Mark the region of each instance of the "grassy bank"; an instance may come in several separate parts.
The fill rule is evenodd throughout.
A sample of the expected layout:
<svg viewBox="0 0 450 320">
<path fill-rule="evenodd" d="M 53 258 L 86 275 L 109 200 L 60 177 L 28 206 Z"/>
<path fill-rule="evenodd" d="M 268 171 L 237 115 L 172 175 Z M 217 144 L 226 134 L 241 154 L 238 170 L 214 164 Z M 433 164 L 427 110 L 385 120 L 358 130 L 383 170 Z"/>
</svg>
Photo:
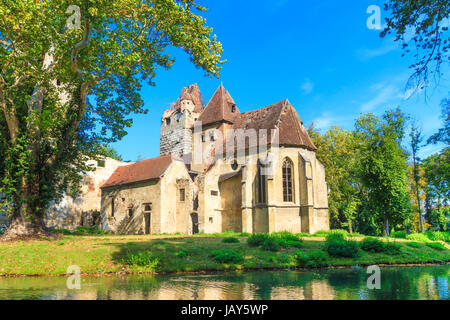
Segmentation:
<svg viewBox="0 0 450 320">
<path fill-rule="evenodd" d="M 184 236 L 180 235 L 139 236 L 129 235 L 93 235 L 89 236 L 67 235 L 56 241 L 21 241 L 0 243 L 0 275 L 65 275 L 69 265 L 78 265 L 84 274 L 96 274 L 122 272 L 154 272 L 158 273 L 275 268 L 315 267 L 384 264 L 401 264 L 450 262 L 450 254 L 449 245 L 444 242 L 424 242 L 399 239 L 395 240 L 396 252 L 385 250 L 378 250 L 366 251 L 361 248 L 363 237 L 348 238 L 349 244 L 355 243 L 350 249 L 357 252 L 356 256 L 347 254 L 345 250 L 337 255 L 328 246 L 325 237 L 302 237 L 286 234 L 259 239 L 240 234 Z M 382 239 L 383 242 L 392 244 L 393 239 Z M 369 242 L 369 249 L 374 248 L 374 244 Z"/>
</svg>

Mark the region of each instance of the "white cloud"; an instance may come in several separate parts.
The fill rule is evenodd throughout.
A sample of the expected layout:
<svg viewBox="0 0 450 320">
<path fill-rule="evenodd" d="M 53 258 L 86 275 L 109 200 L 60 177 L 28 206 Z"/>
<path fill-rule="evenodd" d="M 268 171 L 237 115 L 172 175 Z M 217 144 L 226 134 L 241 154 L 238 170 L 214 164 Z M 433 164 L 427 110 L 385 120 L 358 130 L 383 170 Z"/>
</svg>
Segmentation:
<svg viewBox="0 0 450 320">
<path fill-rule="evenodd" d="M 371 89 L 373 96 L 372 98 L 364 103 L 360 107 L 361 112 L 368 112 L 372 111 L 378 107 L 382 107 L 393 98 L 398 97 L 398 90 L 395 86 L 391 85 L 387 85 L 379 83 L 372 86 Z"/>
<path fill-rule="evenodd" d="M 306 78 L 304 82 L 302 83 L 301 88 L 304 94 L 308 95 L 309 94 L 313 91 L 314 87 L 314 82 L 313 84 L 309 78 Z"/>
</svg>

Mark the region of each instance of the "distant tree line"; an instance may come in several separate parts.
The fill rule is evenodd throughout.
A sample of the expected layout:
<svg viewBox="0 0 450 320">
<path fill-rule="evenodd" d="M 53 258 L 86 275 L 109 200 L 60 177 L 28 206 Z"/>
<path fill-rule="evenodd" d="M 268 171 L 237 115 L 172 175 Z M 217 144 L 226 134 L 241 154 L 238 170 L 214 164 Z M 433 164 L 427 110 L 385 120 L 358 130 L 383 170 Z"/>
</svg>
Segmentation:
<svg viewBox="0 0 450 320">
<path fill-rule="evenodd" d="M 445 142 L 446 148 L 422 160 L 416 155 L 424 145 L 422 134 L 418 125 L 398 109 L 386 111 L 380 118 L 371 113 L 361 115 L 355 122 L 354 128 L 351 132 L 335 126 L 322 134 L 313 124 L 307 129 L 318 149 L 316 155 L 326 168 L 326 178 L 329 188 L 329 202 L 330 224 L 332 228 L 347 229 L 351 232 L 376 235 L 388 235 L 394 230 L 404 230 L 408 232 L 422 232 L 427 229 L 440 230 L 447 230 L 449 210 L 448 206 L 449 194 L 450 150 L 448 146 L 449 134 L 449 100 L 443 100 L 442 111 L 445 126 L 425 143 Z M 409 140 L 406 132 L 410 125 Z"/>
</svg>

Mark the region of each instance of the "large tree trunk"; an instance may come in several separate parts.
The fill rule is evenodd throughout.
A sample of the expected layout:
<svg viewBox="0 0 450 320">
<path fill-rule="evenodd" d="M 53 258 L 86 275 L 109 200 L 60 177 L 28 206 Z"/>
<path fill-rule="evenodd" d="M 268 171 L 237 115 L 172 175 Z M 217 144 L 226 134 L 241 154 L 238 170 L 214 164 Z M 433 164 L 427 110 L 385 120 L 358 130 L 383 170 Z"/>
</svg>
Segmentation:
<svg viewBox="0 0 450 320">
<path fill-rule="evenodd" d="M 30 212 L 32 209 L 24 205 L 20 209 L 19 213 L 13 215 L 10 221 L 10 225 L 2 237 L 2 240 L 6 240 L 31 239 L 46 237 L 50 235 L 49 230 L 45 227 L 44 219 L 42 215 L 35 215 Z"/>
</svg>

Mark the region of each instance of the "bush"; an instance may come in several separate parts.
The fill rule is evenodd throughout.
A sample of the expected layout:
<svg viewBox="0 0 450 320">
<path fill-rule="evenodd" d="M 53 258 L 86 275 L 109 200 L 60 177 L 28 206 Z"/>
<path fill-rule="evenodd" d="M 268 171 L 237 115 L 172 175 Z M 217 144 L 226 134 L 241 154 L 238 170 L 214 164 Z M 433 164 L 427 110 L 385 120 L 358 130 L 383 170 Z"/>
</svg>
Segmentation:
<svg viewBox="0 0 450 320">
<path fill-rule="evenodd" d="M 338 242 L 345 241 L 345 235 L 343 233 L 337 232 L 332 232 L 334 233 L 329 233 L 326 237 L 326 241 L 327 243 Z"/>
<path fill-rule="evenodd" d="M 352 241 L 344 240 L 342 241 L 335 241 L 331 242 L 326 245 L 327 252 L 332 256 L 339 257 L 346 257 L 351 258 L 358 257 L 359 255 L 359 250 L 358 245 L 356 241 Z"/>
<path fill-rule="evenodd" d="M 220 249 L 222 250 L 215 250 L 211 252 L 209 256 L 213 258 L 216 262 L 221 263 L 237 263 L 241 262 L 244 258 L 242 254 L 234 250 Z"/>
<path fill-rule="evenodd" d="M 183 258 L 187 257 L 188 253 L 187 251 L 182 249 L 183 250 L 178 251 L 176 254 L 177 257 Z"/>
<path fill-rule="evenodd" d="M 425 234 L 427 237 L 429 239 L 433 241 L 448 241 L 446 233 L 438 231 L 434 232 L 429 231 L 425 232 Z"/>
<path fill-rule="evenodd" d="M 327 256 L 325 252 L 321 250 L 314 250 L 307 253 L 306 253 L 302 251 L 298 250 L 294 255 L 299 266 L 300 266 L 308 268 L 316 268 L 326 266 L 328 265 L 328 260 Z"/>
<path fill-rule="evenodd" d="M 386 242 L 384 249 L 384 253 L 385 253 L 389 255 L 397 255 L 401 253 L 401 245 L 394 242 L 388 242 L 387 244 Z"/>
<path fill-rule="evenodd" d="M 275 239 L 271 237 L 267 237 L 261 246 L 261 248 L 262 250 L 275 252 L 280 250 L 280 246 L 279 242 Z"/>
<path fill-rule="evenodd" d="M 238 243 L 240 242 L 239 239 L 238 239 L 234 237 L 229 237 L 222 239 L 222 243 Z"/>
<path fill-rule="evenodd" d="M 407 245 L 414 248 L 419 248 L 423 247 L 423 244 L 422 244 L 418 242 L 406 242 L 406 246 Z"/>
<path fill-rule="evenodd" d="M 136 252 L 128 252 L 126 256 L 126 262 L 131 266 L 151 267 L 154 268 L 159 264 L 159 260 L 155 257 L 153 255 L 150 251 L 140 251 Z"/>
<path fill-rule="evenodd" d="M 368 252 L 383 252 L 385 249 L 385 243 L 382 241 L 378 239 L 370 237 L 366 237 L 360 244 L 361 249 Z"/>
<path fill-rule="evenodd" d="M 406 239 L 408 240 L 412 240 L 422 242 L 428 242 L 430 241 L 428 237 L 424 234 L 420 233 L 415 233 L 413 234 L 407 235 Z"/>
<path fill-rule="evenodd" d="M 303 244 L 303 242 L 298 236 L 286 231 L 284 232 L 280 232 L 272 233 L 269 237 L 273 239 L 282 247 L 286 248 L 290 247 L 294 247 L 301 248 Z"/>
<path fill-rule="evenodd" d="M 405 231 L 396 231 L 391 233 L 391 237 L 401 239 L 406 239 L 407 235 Z"/>
<path fill-rule="evenodd" d="M 442 251 L 442 250 L 446 250 L 446 248 L 442 243 L 438 242 L 430 242 L 425 244 L 427 245 L 427 246 L 434 249 Z"/>
<path fill-rule="evenodd" d="M 252 235 L 248 237 L 247 242 L 249 246 L 255 246 L 253 247 L 261 246 L 263 243 L 269 236 L 268 234 L 260 233 L 258 234 L 252 234 Z"/>
</svg>

